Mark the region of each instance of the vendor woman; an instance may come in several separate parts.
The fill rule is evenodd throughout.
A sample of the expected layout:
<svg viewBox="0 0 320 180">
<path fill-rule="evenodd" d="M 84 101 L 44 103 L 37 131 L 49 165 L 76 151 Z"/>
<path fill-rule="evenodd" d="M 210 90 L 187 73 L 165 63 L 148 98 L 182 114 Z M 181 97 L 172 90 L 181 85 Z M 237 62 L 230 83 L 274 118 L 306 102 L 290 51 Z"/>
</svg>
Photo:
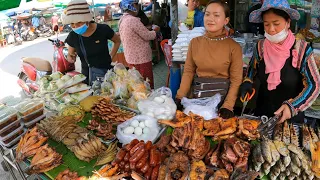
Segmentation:
<svg viewBox="0 0 320 180">
<path fill-rule="evenodd" d="M 230 17 L 230 11 L 228 5 L 219 0 L 215 0 L 209 2 L 205 10 L 204 25 L 206 32 L 204 36 L 199 37 L 192 39 L 190 43 L 181 83 L 180 88 L 177 93 L 176 100 L 178 104 L 182 97 L 187 97 L 191 88 L 194 76 L 211 78 L 213 80 L 219 78 L 223 78 L 230 81 L 229 89 L 225 98 L 219 111 L 220 116 L 224 118 L 229 118 L 234 116 L 233 109 L 237 96 L 240 85 L 242 81 L 242 68 L 243 64 L 242 59 L 242 50 L 239 44 L 237 43 L 231 38 L 226 35 L 227 31 L 224 26 L 228 24 Z"/>
<path fill-rule="evenodd" d="M 203 12 L 199 10 L 200 2 L 199 0 L 188 0 L 187 3 L 188 9 L 188 13 L 187 17 L 186 22 L 185 22 L 187 26 L 191 28 L 191 29 L 195 27 L 203 27 L 204 25 L 204 14 Z"/>
<path fill-rule="evenodd" d="M 298 20 L 300 16 L 298 11 L 290 8 L 287 0 L 265 0 L 261 8 L 250 13 L 250 22 L 257 23 L 263 22 L 264 26 L 265 34 L 266 39 L 258 42 L 257 47 L 251 60 L 247 74 L 240 88 L 241 96 L 245 96 L 247 92 L 251 93 L 254 80 L 258 79 L 260 82 L 256 104 L 255 115 L 259 116 L 264 115 L 271 117 L 277 115 L 281 117 L 279 123 L 289 119 L 293 122 L 303 122 L 304 118 L 304 112 L 315 101 L 319 94 L 319 73 L 313 55 L 313 51 L 309 45 L 305 42 L 300 40 L 296 40 L 294 35 L 289 28 L 292 19 Z"/>
</svg>

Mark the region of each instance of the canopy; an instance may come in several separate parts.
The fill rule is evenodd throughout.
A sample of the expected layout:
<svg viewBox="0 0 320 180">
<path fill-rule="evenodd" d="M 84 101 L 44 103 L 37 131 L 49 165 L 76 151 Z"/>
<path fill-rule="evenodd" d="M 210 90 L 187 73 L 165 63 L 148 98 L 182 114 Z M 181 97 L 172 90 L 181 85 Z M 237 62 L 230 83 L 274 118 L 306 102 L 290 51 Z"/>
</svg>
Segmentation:
<svg viewBox="0 0 320 180">
<path fill-rule="evenodd" d="M 21 1 L 22 0 L 0 0 L 0 5 L 1 3 L 0 10 L 0 11 L 9 9 L 18 7 Z"/>
</svg>

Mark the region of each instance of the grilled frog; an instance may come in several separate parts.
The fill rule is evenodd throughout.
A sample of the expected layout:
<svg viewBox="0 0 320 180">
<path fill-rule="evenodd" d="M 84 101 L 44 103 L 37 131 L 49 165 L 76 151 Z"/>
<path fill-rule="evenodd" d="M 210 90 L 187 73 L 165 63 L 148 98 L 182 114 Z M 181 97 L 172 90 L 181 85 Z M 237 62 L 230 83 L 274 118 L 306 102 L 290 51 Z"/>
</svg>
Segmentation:
<svg viewBox="0 0 320 180">
<path fill-rule="evenodd" d="M 318 142 L 319 140 L 319 138 L 312 127 L 309 126 L 309 131 L 313 142 Z"/>
<path fill-rule="evenodd" d="M 305 125 L 303 125 L 302 128 L 302 144 L 305 149 L 310 150 L 310 146 L 309 145 L 311 141 L 312 140 L 311 135 L 309 131 L 307 126 Z"/>
<path fill-rule="evenodd" d="M 299 139 L 296 132 L 294 127 L 293 124 L 290 124 L 290 133 L 291 131 L 290 136 L 291 144 L 293 144 L 299 147 Z"/>
<path fill-rule="evenodd" d="M 273 139 L 275 140 L 282 141 L 283 131 L 283 124 L 277 124 L 274 129 Z"/>
</svg>

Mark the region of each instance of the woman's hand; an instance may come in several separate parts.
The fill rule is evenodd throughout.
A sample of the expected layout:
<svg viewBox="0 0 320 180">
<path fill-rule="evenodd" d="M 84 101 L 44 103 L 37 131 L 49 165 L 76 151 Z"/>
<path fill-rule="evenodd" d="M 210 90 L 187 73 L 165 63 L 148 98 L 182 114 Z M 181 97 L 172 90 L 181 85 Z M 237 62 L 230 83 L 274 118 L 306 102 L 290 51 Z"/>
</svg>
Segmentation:
<svg viewBox="0 0 320 180">
<path fill-rule="evenodd" d="M 223 118 L 224 119 L 228 119 L 234 117 L 234 115 L 233 111 L 230 110 L 226 108 L 221 108 L 219 111 L 219 116 Z"/>
<path fill-rule="evenodd" d="M 289 119 L 292 117 L 290 108 L 287 104 L 283 104 L 274 114 L 276 115 L 280 115 L 281 117 L 279 121 L 278 120 L 278 124 L 280 124 Z"/>
<path fill-rule="evenodd" d="M 69 63 L 75 63 L 76 62 L 76 58 L 77 54 L 75 52 L 74 54 L 68 53 L 67 60 Z"/>
</svg>

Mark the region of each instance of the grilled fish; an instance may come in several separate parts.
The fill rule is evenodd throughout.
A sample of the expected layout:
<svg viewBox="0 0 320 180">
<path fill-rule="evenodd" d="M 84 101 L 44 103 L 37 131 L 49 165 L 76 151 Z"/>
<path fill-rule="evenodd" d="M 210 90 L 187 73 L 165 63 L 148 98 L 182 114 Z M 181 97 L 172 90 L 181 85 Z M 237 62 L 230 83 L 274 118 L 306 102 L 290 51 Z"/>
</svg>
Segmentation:
<svg viewBox="0 0 320 180">
<path fill-rule="evenodd" d="M 277 163 L 277 165 L 282 173 L 283 172 L 286 170 L 285 164 L 284 166 L 283 161 L 279 160 Z"/>
<path fill-rule="evenodd" d="M 289 168 L 291 172 L 292 175 L 293 173 L 297 175 L 298 177 L 301 173 L 301 169 L 295 164 L 291 163 L 289 167 Z"/>
<path fill-rule="evenodd" d="M 261 143 L 261 147 L 262 155 L 265 161 L 269 164 L 273 163 L 272 162 L 272 158 L 273 159 L 272 157 L 271 150 L 269 143 L 267 142 L 270 142 L 266 140 L 266 139 L 265 137 Z"/>
<path fill-rule="evenodd" d="M 277 180 L 278 177 L 272 170 L 268 175 L 270 179 L 271 180 Z"/>
<path fill-rule="evenodd" d="M 289 146 L 288 144 L 288 149 L 292 152 L 296 154 L 299 158 L 300 159 L 306 158 L 305 157 L 305 156 L 302 150 L 298 147 L 294 145 L 290 144 Z"/>
<path fill-rule="evenodd" d="M 319 140 L 319 138 L 312 127 L 309 126 L 309 131 L 313 142 L 318 142 Z"/>
<path fill-rule="evenodd" d="M 280 173 L 279 177 L 278 175 L 279 180 L 285 180 L 286 176 L 286 174 L 282 172 L 283 173 Z"/>
<path fill-rule="evenodd" d="M 282 139 L 285 144 L 288 145 L 290 144 L 290 129 L 287 121 L 286 120 L 283 124 L 283 134 Z"/>
<path fill-rule="evenodd" d="M 283 131 L 283 124 L 277 124 L 274 129 L 273 139 L 275 140 L 282 141 Z"/>
<path fill-rule="evenodd" d="M 272 160 L 273 162 L 277 162 L 280 158 L 280 155 L 274 143 L 272 142 L 274 141 L 268 140 L 267 140 L 270 147 L 271 152 L 272 156 Z"/>
<path fill-rule="evenodd" d="M 293 144 L 299 147 L 299 139 L 297 135 L 294 127 L 293 124 L 290 124 L 290 138 L 291 144 Z"/>
<path fill-rule="evenodd" d="M 271 167 L 270 163 L 266 162 L 264 163 L 263 164 L 263 169 L 265 174 L 269 174 L 271 169 Z"/>
<path fill-rule="evenodd" d="M 281 159 L 281 160 L 284 166 L 287 167 L 288 167 L 291 162 L 291 160 L 290 156 L 286 156 Z"/>
<path fill-rule="evenodd" d="M 254 161 L 257 163 L 261 164 L 265 162 L 265 160 L 262 156 L 261 145 L 260 143 L 258 144 L 257 144 L 253 150 L 252 154 L 254 155 L 252 156 Z"/>
<path fill-rule="evenodd" d="M 271 172 L 276 176 L 279 176 L 280 172 L 281 173 L 279 164 L 277 163 L 276 165 L 271 168 Z"/>
<path fill-rule="evenodd" d="M 295 179 L 297 175 L 296 174 L 292 174 L 292 173 L 288 176 L 288 180 L 294 180 Z"/>
<path fill-rule="evenodd" d="M 310 150 L 310 146 L 309 145 L 311 141 L 312 140 L 311 135 L 306 125 L 303 125 L 302 128 L 302 143 L 303 147 L 307 150 Z"/>
<path fill-rule="evenodd" d="M 281 141 L 275 140 L 273 142 L 278 152 L 283 156 L 287 156 L 289 155 L 289 151 L 286 146 L 285 143 L 280 140 Z"/>
<path fill-rule="evenodd" d="M 297 155 L 293 153 L 290 153 L 290 155 L 292 163 L 294 163 L 296 166 L 301 167 L 301 162 Z"/>
</svg>

